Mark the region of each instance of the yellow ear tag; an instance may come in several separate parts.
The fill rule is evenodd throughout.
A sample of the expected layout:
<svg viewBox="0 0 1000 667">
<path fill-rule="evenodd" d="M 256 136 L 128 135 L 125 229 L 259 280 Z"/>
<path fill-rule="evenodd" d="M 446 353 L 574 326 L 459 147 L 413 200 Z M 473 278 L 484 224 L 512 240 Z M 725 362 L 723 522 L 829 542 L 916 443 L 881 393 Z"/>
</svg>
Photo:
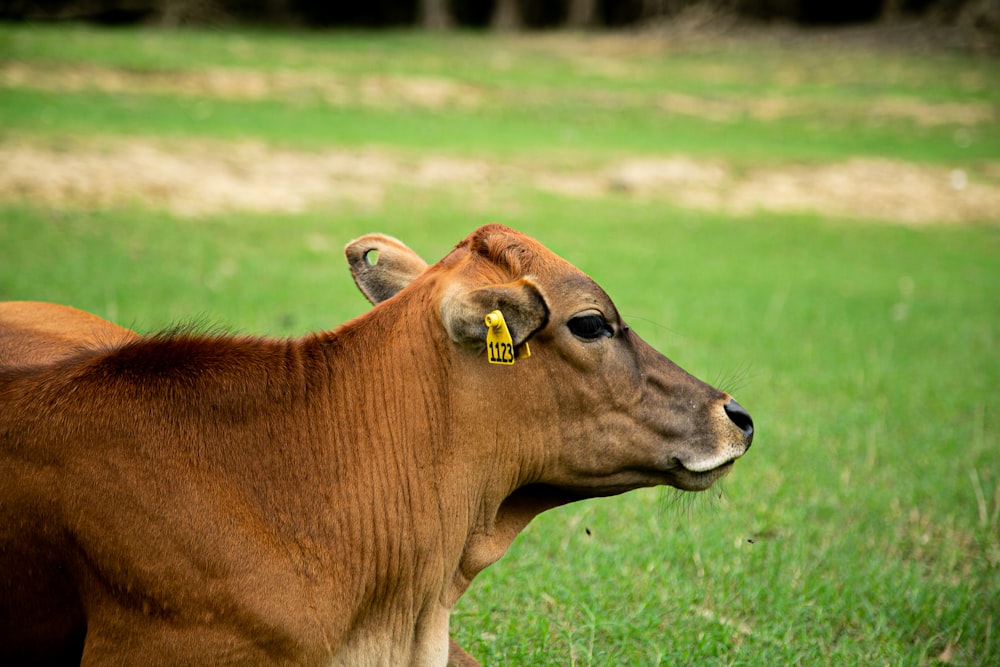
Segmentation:
<svg viewBox="0 0 1000 667">
<path fill-rule="evenodd" d="M 527 343 L 523 344 L 522 349 L 515 355 L 513 341 L 501 310 L 496 310 L 485 316 L 485 323 L 487 327 L 487 345 L 488 361 L 492 364 L 513 365 L 516 359 L 522 359 L 531 356 Z"/>
</svg>

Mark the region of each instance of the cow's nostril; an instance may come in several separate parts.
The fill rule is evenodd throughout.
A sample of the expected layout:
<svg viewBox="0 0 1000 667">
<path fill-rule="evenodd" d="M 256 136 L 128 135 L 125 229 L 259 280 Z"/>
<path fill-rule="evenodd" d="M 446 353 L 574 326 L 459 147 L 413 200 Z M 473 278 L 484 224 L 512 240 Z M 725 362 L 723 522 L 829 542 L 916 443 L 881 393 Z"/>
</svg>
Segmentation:
<svg viewBox="0 0 1000 667">
<path fill-rule="evenodd" d="M 748 448 L 754 436 L 754 429 L 752 417 L 740 404 L 732 398 L 724 407 L 725 412 L 730 419 L 743 433 L 747 439 Z"/>
</svg>

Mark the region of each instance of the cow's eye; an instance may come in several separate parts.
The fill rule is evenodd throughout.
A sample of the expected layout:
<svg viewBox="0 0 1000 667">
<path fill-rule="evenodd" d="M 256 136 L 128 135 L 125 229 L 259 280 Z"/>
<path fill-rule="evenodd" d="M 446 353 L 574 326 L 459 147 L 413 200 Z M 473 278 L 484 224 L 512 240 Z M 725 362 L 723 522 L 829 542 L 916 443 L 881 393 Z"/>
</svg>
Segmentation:
<svg viewBox="0 0 1000 667">
<path fill-rule="evenodd" d="M 567 325 L 573 335 L 586 340 L 593 340 L 603 337 L 611 337 L 613 332 L 611 327 L 602 316 L 595 314 L 588 314 L 575 317 L 569 320 Z"/>
</svg>

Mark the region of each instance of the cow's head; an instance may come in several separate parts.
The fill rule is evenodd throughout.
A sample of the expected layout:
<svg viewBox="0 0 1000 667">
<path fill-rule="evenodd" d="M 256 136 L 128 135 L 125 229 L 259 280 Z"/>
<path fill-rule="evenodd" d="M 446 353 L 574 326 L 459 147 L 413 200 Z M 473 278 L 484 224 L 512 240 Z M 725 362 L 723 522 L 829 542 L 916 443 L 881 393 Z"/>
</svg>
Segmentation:
<svg viewBox="0 0 1000 667">
<path fill-rule="evenodd" d="M 346 251 L 357 285 L 374 304 L 389 298 L 412 281 L 431 283 L 444 341 L 453 348 L 452 363 L 463 387 L 461 408 L 471 418 L 494 411 L 510 410 L 495 436 L 516 449 L 523 478 L 511 482 L 516 486 L 544 485 L 578 497 L 613 494 L 639 487 L 665 484 L 687 490 L 704 490 L 730 471 L 734 461 L 748 451 L 754 432 L 751 417 L 731 396 L 696 379 L 641 340 L 622 319 L 608 295 L 586 275 L 532 239 L 501 225 L 489 225 L 474 232 L 439 263 L 430 268 L 400 241 L 381 235 L 369 235 L 349 244 Z M 502 311 L 518 353 L 529 343 L 531 356 L 510 366 L 487 366 L 485 316 L 495 310 Z"/>
</svg>

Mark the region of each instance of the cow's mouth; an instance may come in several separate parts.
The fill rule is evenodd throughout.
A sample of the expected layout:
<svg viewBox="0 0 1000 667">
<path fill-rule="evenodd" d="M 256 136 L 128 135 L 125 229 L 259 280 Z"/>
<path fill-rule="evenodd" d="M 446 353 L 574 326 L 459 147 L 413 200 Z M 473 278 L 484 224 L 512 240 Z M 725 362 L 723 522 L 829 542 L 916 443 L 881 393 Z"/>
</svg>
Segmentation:
<svg viewBox="0 0 1000 667">
<path fill-rule="evenodd" d="M 669 486 L 685 491 L 696 492 L 708 489 L 717 481 L 728 474 L 734 466 L 735 460 L 731 459 L 709 469 L 703 470 L 691 470 L 675 458 L 672 466 L 666 469 L 656 468 L 634 468 L 609 476 L 600 476 L 592 478 L 586 483 L 577 485 L 571 484 L 563 484 L 557 485 L 542 483 L 531 484 L 517 489 L 507 500 L 530 498 L 532 503 L 543 504 L 549 508 L 589 498 L 614 496 L 640 488 L 660 486 Z"/>
</svg>

